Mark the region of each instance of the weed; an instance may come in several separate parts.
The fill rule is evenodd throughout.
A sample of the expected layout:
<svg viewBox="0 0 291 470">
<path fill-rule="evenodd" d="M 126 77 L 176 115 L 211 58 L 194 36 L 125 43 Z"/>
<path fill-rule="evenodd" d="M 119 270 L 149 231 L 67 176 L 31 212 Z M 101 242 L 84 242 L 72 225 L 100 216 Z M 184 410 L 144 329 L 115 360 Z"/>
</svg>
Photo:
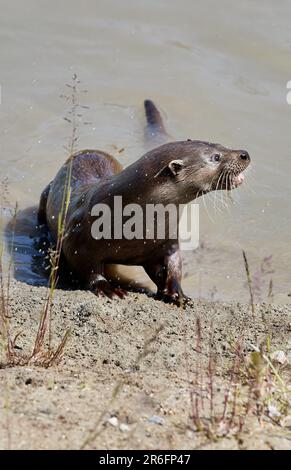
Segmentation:
<svg viewBox="0 0 291 470">
<path fill-rule="evenodd" d="M 65 184 L 62 201 L 61 211 L 58 216 L 58 232 L 56 245 L 55 249 L 51 251 L 51 267 L 50 271 L 48 295 L 43 308 L 34 345 L 31 353 L 24 354 L 20 354 L 15 347 L 16 339 L 19 337 L 20 333 L 13 337 L 11 331 L 9 307 L 10 282 L 11 278 L 12 260 L 12 252 L 10 255 L 7 274 L 5 280 L 3 259 L 4 255 L 4 246 L 2 237 L 0 247 L 0 329 L 4 354 L 4 358 L 0 365 L 0 367 L 19 365 L 35 364 L 40 366 L 49 367 L 60 361 L 70 332 L 67 331 L 55 349 L 51 346 L 52 338 L 51 323 L 53 300 L 58 279 L 58 274 L 63 242 L 65 233 L 67 214 L 71 196 L 71 186 L 72 164 L 73 159 L 69 158 Z M 78 123 L 82 115 L 79 110 L 86 107 L 78 102 L 80 80 L 74 73 L 71 83 L 66 85 L 72 92 L 68 95 L 62 95 L 70 104 L 68 113 L 64 118 L 71 128 L 71 131 L 68 144 L 65 148 L 71 158 L 75 151 L 78 139 Z M 8 183 L 6 178 L 0 185 L 0 194 L 1 214 L 3 213 L 4 205 L 8 200 Z M 15 223 L 17 215 L 17 205 L 13 217 Z M 11 247 L 13 248 L 13 239 Z"/>
<path fill-rule="evenodd" d="M 243 255 L 245 269 L 247 277 L 247 282 L 249 290 L 250 298 L 250 306 L 251 304 L 252 313 L 255 314 L 255 310 L 254 297 L 252 281 L 249 265 L 246 253 L 243 249 L 242 253 Z"/>
<path fill-rule="evenodd" d="M 197 357 L 194 378 L 190 383 L 191 418 L 195 431 L 203 434 L 211 441 L 215 441 L 222 437 L 231 435 L 237 437 L 243 432 L 247 418 L 255 417 L 261 425 L 266 421 L 270 421 L 274 424 L 280 425 L 280 420 L 287 412 L 289 405 L 287 397 L 288 389 L 283 379 L 271 360 L 269 352 L 264 352 L 262 347 L 251 346 L 254 350 L 249 354 L 245 353 L 247 349 L 242 339 L 236 341 L 232 348 L 231 354 L 233 358 L 228 374 L 227 386 L 221 387 L 221 383 L 216 379 L 219 374 L 216 360 L 217 354 L 213 347 L 213 324 L 210 328 L 208 353 L 203 345 L 201 322 L 198 317 L 196 325 L 197 330 L 196 349 Z M 207 358 L 207 365 L 203 365 L 203 356 Z"/>
<path fill-rule="evenodd" d="M 259 268 L 255 271 L 252 276 L 245 250 L 243 253 L 244 264 L 245 268 L 247 277 L 247 285 L 249 290 L 250 296 L 250 302 L 252 310 L 252 313 L 255 313 L 255 303 L 261 303 L 264 299 L 264 291 L 267 291 L 267 298 L 270 305 L 273 301 L 273 280 L 271 276 L 274 272 L 272 265 L 272 255 L 264 257 L 260 264 Z"/>
</svg>

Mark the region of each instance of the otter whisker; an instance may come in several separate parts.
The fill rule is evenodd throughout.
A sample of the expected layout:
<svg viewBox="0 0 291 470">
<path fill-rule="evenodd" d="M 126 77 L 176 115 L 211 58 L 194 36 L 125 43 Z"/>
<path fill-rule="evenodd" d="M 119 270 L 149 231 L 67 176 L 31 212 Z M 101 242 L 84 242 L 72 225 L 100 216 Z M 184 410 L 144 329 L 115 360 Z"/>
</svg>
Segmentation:
<svg viewBox="0 0 291 470">
<path fill-rule="evenodd" d="M 251 194 L 256 194 L 256 192 L 255 188 L 257 187 L 256 184 L 252 184 L 250 183 L 254 182 L 252 167 L 249 171 L 249 169 L 247 169 L 247 177 L 245 181 L 244 182 L 245 191 Z"/>
<path fill-rule="evenodd" d="M 202 194 L 202 199 L 205 210 L 209 219 L 213 224 L 214 222 L 214 221 L 209 212 L 206 201 L 205 200 L 205 193 Z"/>
<path fill-rule="evenodd" d="M 215 193 L 213 196 L 213 201 L 216 212 L 222 213 L 226 206 L 226 204 L 224 200 L 223 199 L 222 194 L 221 196 L 217 196 Z"/>
<path fill-rule="evenodd" d="M 229 190 L 228 187 L 228 183 L 230 183 L 230 171 L 226 171 L 224 174 L 223 184 L 225 182 L 226 193 L 227 195 Z M 221 198 L 223 198 L 223 201 L 226 208 L 229 213 L 229 206 L 226 201 L 225 198 L 225 190 L 222 195 L 221 193 Z"/>
<path fill-rule="evenodd" d="M 221 191 L 220 194 L 220 199 L 221 203 L 225 206 L 224 207 L 228 208 L 228 206 L 225 200 L 224 193 L 224 191 Z M 225 179 L 227 178 L 227 175 L 224 171 L 223 176 L 222 184 L 223 184 Z"/>
<path fill-rule="evenodd" d="M 230 171 L 228 173 L 228 177 L 229 189 L 227 186 L 227 192 L 226 192 L 228 200 L 229 202 L 230 200 L 233 205 L 234 203 L 234 199 L 233 199 L 231 191 L 232 187 L 232 175 Z"/>
<path fill-rule="evenodd" d="M 234 200 L 231 192 L 232 180 L 231 176 L 232 176 L 230 172 L 229 171 L 228 178 L 229 186 L 230 186 L 228 190 L 227 188 L 227 192 L 226 195 L 227 193 L 228 202 L 230 201 L 233 205 L 235 202 Z M 227 206 L 228 212 L 230 212 L 229 205 L 228 203 Z"/>
<path fill-rule="evenodd" d="M 221 179 L 222 179 L 223 175 L 223 173 L 221 173 L 217 181 L 215 189 L 215 193 L 219 188 L 219 184 Z"/>
<path fill-rule="evenodd" d="M 226 201 L 225 200 L 224 195 L 224 191 L 221 191 L 220 196 L 220 197 L 219 201 L 224 209 L 226 208 L 228 211 L 228 205 Z M 222 176 L 221 184 L 223 188 L 224 183 L 226 188 L 228 187 L 227 182 L 228 174 L 227 172 L 223 172 L 221 176 Z"/>
<path fill-rule="evenodd" d="M 217 191 L 219 187 L 219 184 L 223 177 L 223 173 L 221 173 L 217 181 L 216 186 L 214 192 L 214 208 L 215 212 L 217 210 L 216 206 L 217 196 Z"/>
</svg>

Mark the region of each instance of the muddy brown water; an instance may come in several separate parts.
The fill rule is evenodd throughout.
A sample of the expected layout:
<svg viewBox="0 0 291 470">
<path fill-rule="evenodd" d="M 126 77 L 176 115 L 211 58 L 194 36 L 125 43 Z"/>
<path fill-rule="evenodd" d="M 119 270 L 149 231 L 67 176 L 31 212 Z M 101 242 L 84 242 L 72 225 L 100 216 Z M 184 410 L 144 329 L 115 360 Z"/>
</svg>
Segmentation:
<svg viewBox="0 0 291 470">
<path fill-rule="evenodd" d="M 246 185 L 233 192 L 233 200 L 211 196 L 200 202 L 200 232 L 201 248 L 195 253 L 185 253 L 184 288 L 191 295 L 209 298 L 247 300 L 247 292 L 241 250 L 247 251 L 252 271 L 256 274 L 256 282 L 259 296 L 265 298 L 271 276 L 274 284 L 274 302 L 288 302 L 291 289 L 290 196 L 291 151 L 290 144 L 291 106 L 287 104 L 287 83 L 291 78 L 291 38 L 290 27 L 291 3 L 286 0 L 280 2 L 252 0 L 238 3 L 225 0 L 219 3 L 210 0 L 194 2 L 190 0 L 105 1 L 61 2 L 15 1 L 0 1 L 0 50 L 1 68 L 0 77 L 2 102 L 0 108 L 1 176 L 9 178 L 10 200 L 19 202 L 21 210 L 36 204 L 43 188 L 50 180 L 66 157 L 63 147 L 70 132 L 63 118 L 67 105 L 59 97 L 73 73 L 77 73 L 88 92 L 82 96 L 83 103 L 90 106 L 82 118 L 92 124 L 80 127 L 80 148 L 97 148 L 114 153 L 120 148 L 126 149 L 118 158 L 126 166 L 145 152 L 143 98 L 153 98 L 161 108 L 168 131 L 173 139 L 194 138 L 213 141 L 237 148 L 246 148 L 252 156 L 252 166 L 246 178 Z M 31 268 L 32 254 L 36 254 L 28 229 L 36 220 L 26 214 L 24 221 L 26 230 L 16 235 L 16 277 L 34 284 L 45 282 L 41 274 Z M 260 263 L 268 256 L 264 269 L 268 274 L 260 273 Z"/>
</svg>

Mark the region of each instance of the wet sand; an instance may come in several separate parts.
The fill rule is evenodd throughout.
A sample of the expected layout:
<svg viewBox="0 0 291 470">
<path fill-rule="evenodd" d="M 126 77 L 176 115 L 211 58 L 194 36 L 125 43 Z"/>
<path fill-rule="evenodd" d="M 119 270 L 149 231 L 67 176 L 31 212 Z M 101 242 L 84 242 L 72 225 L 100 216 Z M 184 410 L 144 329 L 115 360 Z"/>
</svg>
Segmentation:
<svg viewBox="0 0 291 470">
<path fill-rule="evenodd" d="M 220 416 L 223 400 L 231 382 L 230 378 L 236 340 L 244 338 L 243 356 L 247 358 L 255 344 L 264 343 L 269 333 L 272 351 L 282 350 L 288 359 L 284 365 L 275 364 L 285 384 L 290 383 L 291 340 L 291 306 L 257 306 L 254 318 L 246 304 L 195 301 L 184 310 L 160 302 L 141 294 L 130 293 L 125 300 L 99 299 L 89 292 L 56 290 L 52 321 L 52 343 L 57 345 L 65 331 L 71 329 L 71 334 L 60 363 L 48 369 L 32 365 L 0 369 L 0 393 L 2 404 L 0 419 L 0 447 L 18 449 L 62 449 L 81 448 L 89 436 L 86 448 L 119 449 L 209 448 L 250 449 L 291 448 L 291 423 L 290 408 L 285 410 L 277 426 L 267 415 L 260 422 L 251 410 L 240 434 L 233 426 L 224 438 L 223 424 L 211 438 L 193 424 L 190 394 L 194 388 L 197 366 L 204 383 L 204 415 L 209 418 L 209 397 L 207 369 L 209 365 L 208 350 L 211 342 L 217 361 L 214 383 L 215 415 Z M 17 351 L 21 354 L 31 351 L 37 330 L 38 320 L 47 295 L 46 287 L 34 287 L 12 280 L 11 291 L 11 321 L 14 334 L 22 332 L 16 342 Z M 197 352 L 198 318 L 201 322 L 201 353 Z M 247 379 L 240 378 L 240 394 L 248 386 Z"/>
</svg>

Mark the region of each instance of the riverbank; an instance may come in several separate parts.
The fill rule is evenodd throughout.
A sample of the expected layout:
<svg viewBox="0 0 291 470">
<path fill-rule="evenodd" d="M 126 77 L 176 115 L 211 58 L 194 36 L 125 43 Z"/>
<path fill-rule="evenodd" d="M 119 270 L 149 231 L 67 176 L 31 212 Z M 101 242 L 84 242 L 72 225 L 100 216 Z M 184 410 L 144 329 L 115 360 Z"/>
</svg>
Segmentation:
<svg viewBox="0 0 291 470">
<path fill-rule="evenodd" d="M 287 403 L 290 397 L 286 389 L 290 375 L 290 362 L 291 306 L 257 306 L 254 316 L 247 306 L 237 304 L 195 301 L 185 311 L 139 294 L 130 294 L 123 300 L 99 299 L 89 292 L 57 290 L 55 294 L 52 321 L 52 344 L 56 346 L 69 328 L 70 336 L 59 364 L 46 369 L 32 364 L 1 369 L 0 394 L 1 398 L 0 429 L 0 448 L 39 449 L 101 448 L 114 449 L 141 448 L 146 449 L 185 448 L 291 448 L 291 418 Z M 12 280 L 10 297 L 11 315 L 11 327 L 14 334 L 22 332 L 14 344 L 19 354 L 27 354 L 33 348 L 40 316 L 47 294 L 45 287 L 34 287 Z M 272 362 L 280 379 L 269 370 L 269 365 L 250 355 L 256 345 L 264 345 L 268 336 L 271 351 L 280 351 L 284 353 L 279 362 Z M 227 400 L 227 411 L 223 418 L 224 405 Z"/>
</svg>

